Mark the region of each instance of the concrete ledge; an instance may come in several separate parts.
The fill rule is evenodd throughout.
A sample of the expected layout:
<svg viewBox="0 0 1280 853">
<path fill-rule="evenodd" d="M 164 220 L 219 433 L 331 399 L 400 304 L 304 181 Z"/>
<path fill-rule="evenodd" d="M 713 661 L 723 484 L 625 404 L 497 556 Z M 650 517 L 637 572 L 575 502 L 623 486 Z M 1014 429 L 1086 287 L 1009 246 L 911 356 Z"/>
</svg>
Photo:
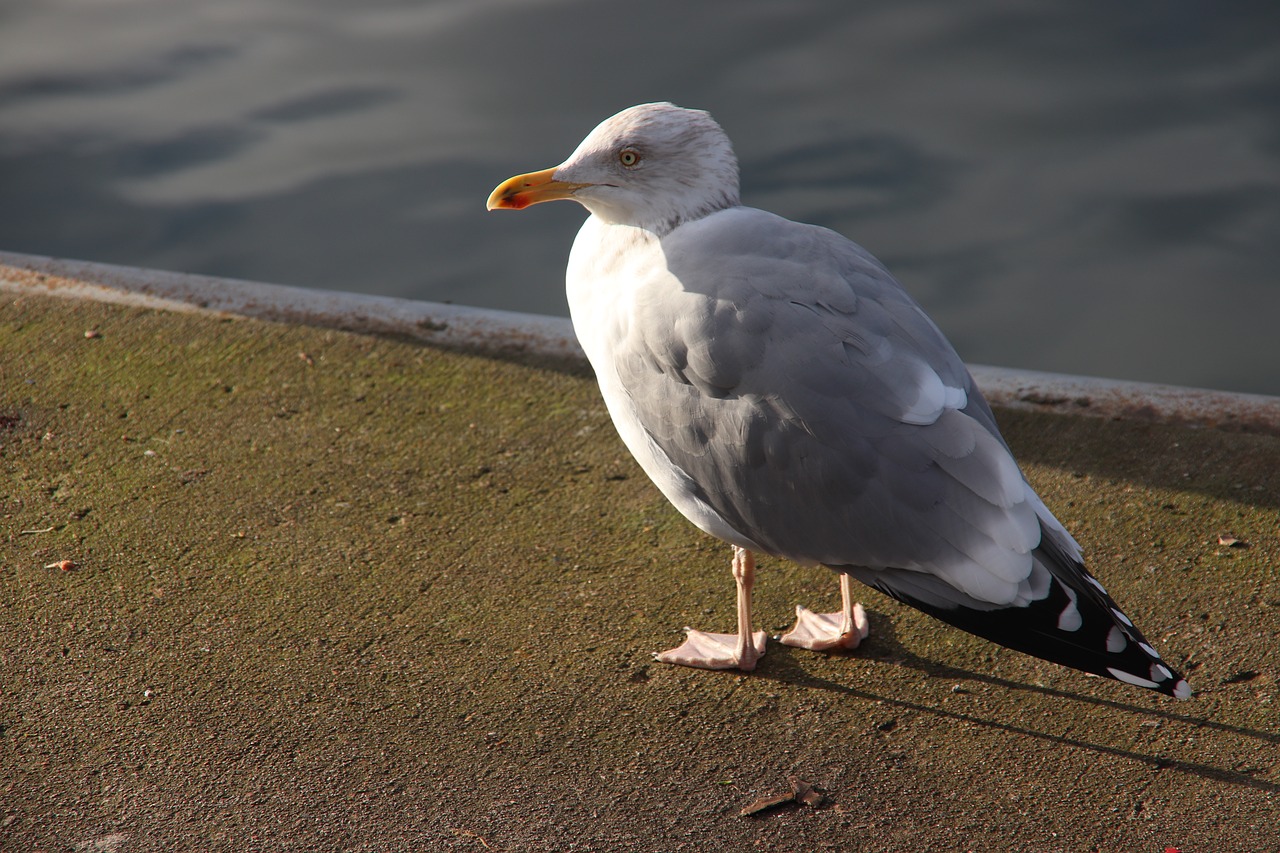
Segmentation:
<svg viewBox="0 0 1280 853">
<path fill-rule="evenodd" d="M 818 655 L 774 644 L 750 676 L 658 666 L 649 653 L 678 643 L 682 624 L 723 631 L 736 618 L 727 549 L 680 519 L 626 454 L 585 371 L 532 366 L 544 352 L 520 317 L 187 277 L 195 294 L 176 299 L 169 275 L 9 257 L 0 302 L 0 851 L 583 851 L 733 853 L 749 850 L 1273 850 L 1280 818 L 1280 650 L 1280 437 L 1157 423 L 1070 415 L 1102 408 L 1013 374 L 1000 424 L 1030 481 L 1084 546 L 1094 571 L 1198 693 L 1185 703 L 1063 669 L 968 636 L 864 589 L 873 633 L 856 654 Z M 758 625 L 773 634 L 789 627 L 797 604 L 829 606 L 838 595 L 830 572 L 762 559 L 754 606 Z M 741 810 L 791 790 L 790 776 L 823 789 L 825 806 L 786 804 L 749 818 Z"/>
<path fill-rule="evenodd" d="M 267 320 L 407 338 L 449 348 L 503 356 L 534 357 L 585 366 L 585 360 L 568 319 L 401 299 L 294 287 L 5 252 L 0 252 L 0 290 L 23 290 L 67 298 L 89 299 L 181 311 L 205 310 Z M 979 365 L 970 365 L 972 374 L 992 405 L 999 407 L 1280 435 L 1280 398 Z"/>
<path fill-rule="evenodd" d="M 5 252 L 0 252 L 0 290 L 35 292 L 63 298 L 82 299 L 176 311 L 206 311 L 309 326 L 406 338 L 448 348 L 508 356 L 530 356 L 570 362 L 586 362 L 567 319 L 385 297 L 296 287 Z"/>
<path fill-rule="evenodd" d="M 1224 431 L 1280 435 L 1280 397 L 1237 393 L 1142 382 L 1127 381 L 977 365 L 969 365 L 975 380 L 993 406 L 1002 408 L 1218 429 Z"/>
</svg>

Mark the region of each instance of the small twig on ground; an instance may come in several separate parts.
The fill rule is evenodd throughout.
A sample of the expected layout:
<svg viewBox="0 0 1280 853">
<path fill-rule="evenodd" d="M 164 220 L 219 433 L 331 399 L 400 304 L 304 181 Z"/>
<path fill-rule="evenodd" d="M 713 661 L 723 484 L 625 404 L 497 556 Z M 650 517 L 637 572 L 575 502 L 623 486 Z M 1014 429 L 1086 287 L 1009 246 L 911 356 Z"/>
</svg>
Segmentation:
<svg viewBox="0 0 1280 853">
<path fill-rule="evenodd" d="M 792 775 L 789 779 L 792 791 L 755 800 L 740 811 L 740 816 L 754 816 L 788 803 L 794 802 L 812 807 L 820 807 L 825 801 L 825 797 L 820 791 L 810 784 Z"/>
<path fill-rule="evenodd" d="M 465 829 L 453 828 L 452 830 L 456 835 L 464 837 L 473 838 L 477 840 L 483 845 L 485 849 L 491 850 L 493 849 L 484 837 L 474 832 Z"/>
</svg>

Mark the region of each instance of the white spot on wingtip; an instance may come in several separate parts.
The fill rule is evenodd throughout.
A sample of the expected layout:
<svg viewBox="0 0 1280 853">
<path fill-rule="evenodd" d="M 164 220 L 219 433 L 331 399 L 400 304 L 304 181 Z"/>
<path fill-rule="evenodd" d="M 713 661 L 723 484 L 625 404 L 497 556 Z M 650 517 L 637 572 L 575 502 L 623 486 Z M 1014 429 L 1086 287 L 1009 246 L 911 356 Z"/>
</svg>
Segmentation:
<svg viewBox="0 0 1280 853">
<path fill-rule="evenodd" d="M 1150 668 L 1151 678 L 1156 681 L 1164 681 L 1169 680 L 1172 676 L 1172 671 L 1162 664 L 1156 663 L 1151 663 Z"/>
<path fill-rule="evenodd" d="M 1139 642 L 1139 646 L 1148 656 L 1153 658 L 1156 660 L 1162 660 L 1161 655 L 1150 645 L 1144 642 Z"/>
<path fill-rule="evenodd" d="M 1108 633 L 1106 641 L 1106 650 L 1110 653 L 1118 653 L 1122 651 L 1127 647 L 1128 641 L 1120 627 L 1113 625 Z"/>
<path fill-rule="evenodd" d="M 1112 607 L 1111 611 L 1116 619 L 1128 627 L 1133 627 L 1132 621 L 1122 612 L 1117 608 Z"/>
<path fill-rule="evenodd" d="M 1189 683 L 1184 678 L 1176 684 L 1173 691 L 1174 698 L 1183 699 L 1189 699 L 1193 692 Z"/>
<path fill-rule="evenodd" d="M 1058 619 L 1057 626 L 1060 631 L 1072 632 L 1080 629 L 1083 623 L 1082 617 L 1077 607 L 1078 596 L 1074 590 L 1064 586 L 1063 589 L 1069 599 L 1068 603 L 1063 609 Z"/>
<path fill-rule="evenodd" d="M 1107 670 L 1113 677 L 1120 681 L 1136 686 L 1147 688 L 1157 688 L 1158 684 L 1154 681 L 1131 674 L 1115 668 L 1108 667 Z"/>
<path fill-rule="evenodd" d="M 1105 588 L 1097 579 L 1090 575 L 1086 575 L 1085 580 L 1093 586 L 1100 592 L 1106 596 L 1107 592 Z"/>
</svg>

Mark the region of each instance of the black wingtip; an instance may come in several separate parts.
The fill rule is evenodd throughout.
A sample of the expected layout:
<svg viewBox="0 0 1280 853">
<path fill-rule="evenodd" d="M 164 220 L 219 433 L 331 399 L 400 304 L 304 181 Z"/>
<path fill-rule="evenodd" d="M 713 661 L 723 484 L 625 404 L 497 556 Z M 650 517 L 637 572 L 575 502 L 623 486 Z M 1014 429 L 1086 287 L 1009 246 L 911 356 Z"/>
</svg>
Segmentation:
<svg viewBox="0 0 1280 853">
<path fill-rule="evenodd" d="M 1068 565 L 1053 562 L 1052 556 L 1036 552 L 1041 563 L 1052 575 L 1046 595 L 1025 605 L 990 609 L 938 605 L 924 602 L 895 587 L 887 577 L 867 578 L 873 587 L 944 622 L 1001 645 L 1052 662 L 1181 699 L 1190 698 L 1194 693 L 1188 681 L 1170 667 L 1104 590 L 1078 561 Z"/>
</svg>

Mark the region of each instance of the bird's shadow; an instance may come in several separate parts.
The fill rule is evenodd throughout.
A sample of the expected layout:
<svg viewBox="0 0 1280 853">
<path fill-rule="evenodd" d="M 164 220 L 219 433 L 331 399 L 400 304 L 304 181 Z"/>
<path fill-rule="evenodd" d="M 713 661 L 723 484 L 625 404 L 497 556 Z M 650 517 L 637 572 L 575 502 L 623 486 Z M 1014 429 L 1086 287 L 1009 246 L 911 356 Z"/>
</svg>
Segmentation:
<svg viewBox="0 0 1280 853">
<path fill-rule="evenodd" d="M 1157 769 L 1170 769 L 1211 780 L 1273 793 L 1280 792 L 1280 784 L 1254 777 L 1246 773 L 1166 756 L 1154 755 L 1029 728 L 972 712 L 952 709 L 875 693 L 815 676 L 805 669 L 802 662 L 811 652 L 774 644 L 753 675 L 804 689 L 821 690 L 847 697 L 872 701 L 945 719 L 964 722 L 1008 733 L 1139 762 Z M 1232 725 L 1197 716 L 1015 681 L 944 664 L 921 657 L 905 649 L 897 642 L 890 621 L 873 616 L 873 640 L 854 652 L 829 652 L 824 654 L 847 658 L 861 665 L 878 664 L 907 667 L 940 679 L 981 683 L 1006 690 L 1040 694 L 1062 702 L 1075 702 L 1191 726 L 1273 744 L 1280 744 L 1280 733 Z"/>
</svg>

